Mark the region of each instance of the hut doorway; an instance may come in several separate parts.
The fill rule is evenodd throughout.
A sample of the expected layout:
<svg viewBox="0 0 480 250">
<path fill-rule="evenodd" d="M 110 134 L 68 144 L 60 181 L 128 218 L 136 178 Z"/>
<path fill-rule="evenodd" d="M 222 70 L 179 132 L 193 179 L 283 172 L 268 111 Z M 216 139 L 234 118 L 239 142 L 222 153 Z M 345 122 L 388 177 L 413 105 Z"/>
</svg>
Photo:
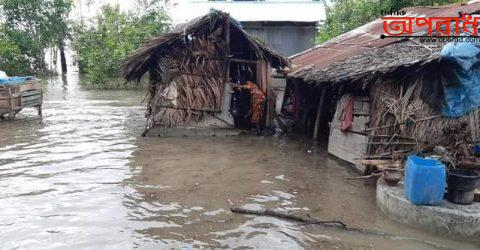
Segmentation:
<svg viewBox="0 0 480 250">
<path fill-rule="evenodd" d="M 330 131 L 330 124 L 332 121 L 335 110 L 336 96 L 335 92 L 331 88 L 325 87 L 318 87 L 305 83 L 298 79 L 294 79 L 290 78 L 287 84 L 287 88 L 284 99 L 284 109 L 282 109 L 282 116 L 287 119 L 291 119 L 294 125 L 294 132 L 313 139 L 314 141 L 325 142 L 328 140 Z"/>
<path fill-rule="evenodd" d="M 255 125 L 251 123 L 250 118 L 252 114 L 252 94 L 248 91 L 237 88 L 234 89 L 233 97 L 230 109 L 232 114 L 234 118 L 236 128 L 245 129 L 251 128 Z M 257 73 L 257 66 L 260 62 L 252 61 L 231 59 L 230 64 L 229 73 L 230 71 L 230 80 L 233 84 L 238 85 L 245 85 L 249 81 L 254 83 L 265 94 L 267 93 L 261 87 L 266 84 L 262 80 Z M 265 111 L 263 116 L 265 118 Z"/>
<path fill-rule="evenodd" d="M 329 136 L 331 129 L 331 124 L 334 117 L 336 99 L 333 91 L 329 88 L 324 87 L 315 91 L 317 97 L 315 104 L 315 122 L 311 124 L 313 124 L 312 133 L 312 137 L 314 141 L 323 142 L 328 142 Z"/>
<path fill-rule="evenodd" d="M 230 109 L 234 119 L 235 128 L 248 129 L 252 127 L 250 120 L 251 110 L 251 94 L 247 91 L 238 88 L 234 88 L 234 91 Z M 252 62 L 247 61 L 243 62 L 236 60 L 232 60 L 230 63 L 230 67 L 229 69 L 231 82 L 238 85 L 244 85 L 248 80 L 258 85 L 257 81 L 256 66 L 255 68 L 256 62 L 252 61 Z"/>
</svg>

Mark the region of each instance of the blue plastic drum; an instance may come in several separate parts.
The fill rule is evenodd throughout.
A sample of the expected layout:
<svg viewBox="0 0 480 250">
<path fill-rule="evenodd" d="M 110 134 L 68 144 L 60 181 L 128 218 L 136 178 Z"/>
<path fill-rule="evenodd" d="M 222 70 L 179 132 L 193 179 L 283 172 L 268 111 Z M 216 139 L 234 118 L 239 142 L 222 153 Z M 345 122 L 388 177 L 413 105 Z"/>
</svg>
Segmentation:
<svg viewBox="0 0 480 250">
<path fill-rule="evenodd" d="M 414 204 L 421 205 L 438 205 L 443 201 L 446 185 L 446 168 L 441 162 L 435 159 L 427 159 L 412 155 L 408 157 L 405 168 L 404 185 L 404 191 L 407 199 Z"/>
</svg>

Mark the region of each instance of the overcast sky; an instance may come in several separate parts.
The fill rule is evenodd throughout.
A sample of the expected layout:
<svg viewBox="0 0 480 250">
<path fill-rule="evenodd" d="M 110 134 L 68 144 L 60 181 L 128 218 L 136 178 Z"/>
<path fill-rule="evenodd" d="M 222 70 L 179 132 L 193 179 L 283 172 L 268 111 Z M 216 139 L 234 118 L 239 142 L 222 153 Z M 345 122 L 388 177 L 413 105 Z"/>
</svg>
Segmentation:
<svg viewBox="0 0 480 250">
<path fill-rule="evenodd" d="M 210 8 L 214 8 L 229 12 L 232 16 L 240 21 L 320 21 L 325 19 L 325 14 L 323 6 L 320 2 L 316 2 L 305 0 L 267 0 L 264 2 L 224 2 L 220 1 L 214 2 L 206 0 L 169 0 L 167 8 L 174 24 L 185 22 L 197 16 L 206 14 Z M 98 14 L 101 6 L 106 4 L 119 5 L 122 11 L 127 11 L 133 8 L 138 8 L 137 0 L 75 0 L 75 7 L 72 14 L 72 18 L 89 18 Z"/>
</svg>

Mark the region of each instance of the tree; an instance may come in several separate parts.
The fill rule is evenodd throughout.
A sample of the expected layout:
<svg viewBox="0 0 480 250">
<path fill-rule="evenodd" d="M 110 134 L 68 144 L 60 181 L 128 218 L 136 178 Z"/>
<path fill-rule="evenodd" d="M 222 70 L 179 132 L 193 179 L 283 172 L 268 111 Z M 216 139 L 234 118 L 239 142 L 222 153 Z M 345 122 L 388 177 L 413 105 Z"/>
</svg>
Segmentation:
<svg viewBox="0 0 480 250">
<path fill-rule="evenodd" d="M 67 22 L 68 14 L 70 13 L 72 6 L 72 0 L 53 0 L 53 7 L 49 14 L 50 14 L 49 19 L 51 22 L 51 32 L 50 39 L 51 37 L 51 42 L 56 44 L 60 52 L 60 58 L 62 73 L 67 73 L 67 66 L 65 54 L 65 40 L 71 38 L 70 33 L 70 28 Z"/>
<path fill-rule="evenodd" d="M 45 50 L 56 46 L 63 47 L 65 38 L 68 38 L 69 30 L 67 23 L 68 14 L 71 10 L 72 4 L 72 0 L 0 0 L 0 8 L 5 22 L 3 30 L 4 35 L 17 45 L 22 54 L 32 59 L 33 67 L 34 70 L 45 73 L 47 71 L 45 60 Z"/>
<path fill-rule="evenodd" d="M 13 75 L 26 74 L 31 73 L 31 71 L 28 58 L 21 53 L 21 49 L 13 42 L 6 36 L 0 32 L 0 69 L 4 71 L 9 75 Z"/>
<path fill-rule="evenodd" d="M 121 63 L 130 53 L 136 49 L 147 39 L 164 32 L 168 27 L 168 17 L 163 10 L 158 8 L 146 9 L 139 11 L 124 13 L 119 10 L 118 6 L 111 6 L 107 5 L 102 7 L 102 13 L 93 19 L 93 23 L 81 23 L 75 27 L 73 47 L 76 53 L 80 72 L 86 74 L 94 85 L 103 86 L 112 79 L 120 76 L 120 69 Z"/>
<path fill-rule="evenodd" d="M 403 8 L 414 6 L 438 6 L 457 2 L 461 2 L 461 0 L 331 0 L 327 3 L 325 3 L 327 17 L 325 23 L 320 26 L 319 34 L 316 40 L 321 43 L 346 32 L 350 31 L 379 17 L 384 13 L 392 10 L 397 11 Z"/>
</svg>

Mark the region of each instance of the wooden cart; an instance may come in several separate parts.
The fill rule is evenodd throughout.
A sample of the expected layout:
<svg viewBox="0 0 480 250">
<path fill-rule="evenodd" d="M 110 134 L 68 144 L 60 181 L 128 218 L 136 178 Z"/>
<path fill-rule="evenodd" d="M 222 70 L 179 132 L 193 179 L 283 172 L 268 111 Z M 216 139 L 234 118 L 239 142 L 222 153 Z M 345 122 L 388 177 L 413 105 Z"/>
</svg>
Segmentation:
<svg viewBox="0 0 480 250">
<path fill-rule="evenodd" d="M 39 117 L 42 115 L 42 88 L 41 81 L 35 79 L 33 80 L 27 80 L 23 82 L 6 82 L 0 83 L 0 119 L 8 118 L 13 119 L 17 113 L 21 111 L 24 108 L 32 107 L 37 108 Z"/>
</svg>

